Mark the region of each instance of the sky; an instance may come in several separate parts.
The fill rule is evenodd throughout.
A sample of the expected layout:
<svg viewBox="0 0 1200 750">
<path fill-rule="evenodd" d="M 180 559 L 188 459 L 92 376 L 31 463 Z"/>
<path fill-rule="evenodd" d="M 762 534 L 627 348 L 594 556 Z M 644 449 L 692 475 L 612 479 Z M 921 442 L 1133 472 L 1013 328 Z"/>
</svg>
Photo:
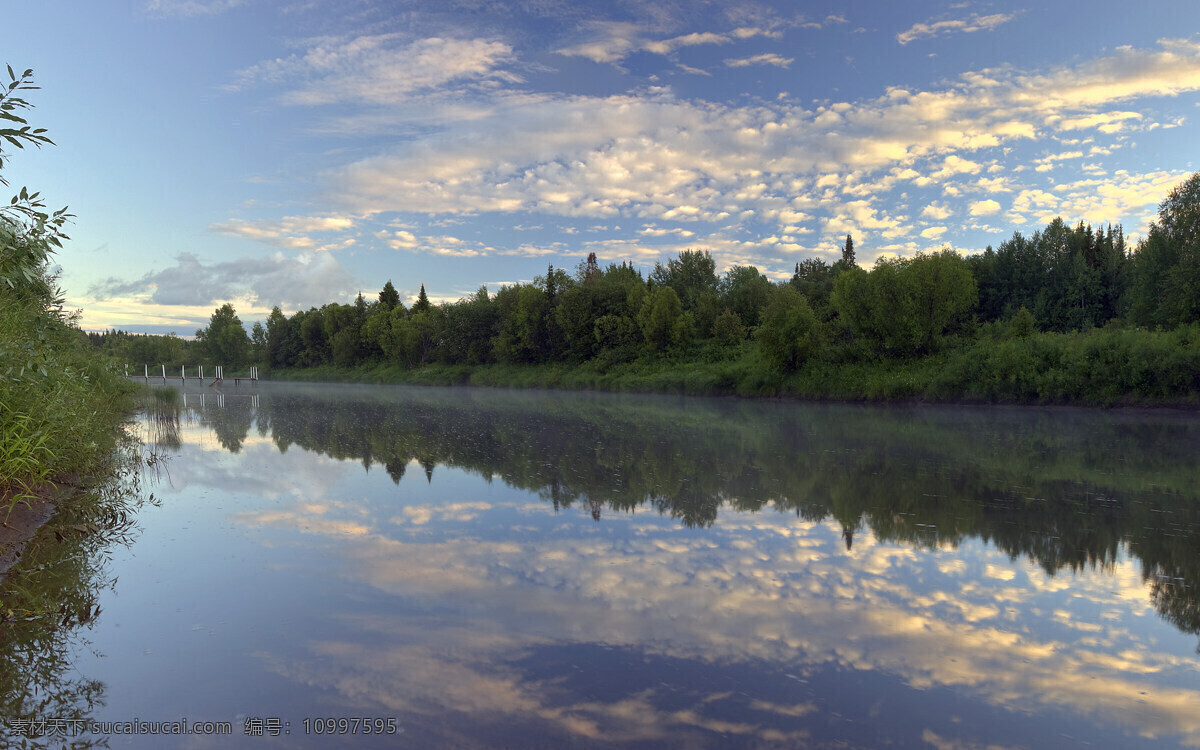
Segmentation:
<svg viewBox="0 0 1200 750">
<path fill-rule="evenodd" d="M 592 251 L 603 264 L 629 261 L 645 272 L 687 249 L 710 251 L 719 271 L 748 264 L 781 281 L 805 258 L 838 259 L 846 234 L 853 234 L 858 263 L 948 248 L 968 255 L 1059 218 L 1071 223 L 1120 224 L 1133 240 L 1145 232 L 1165 194 L 1195 171 L 1200 97 L 1200 5 L 1191 0 L 1055 2 L 886 2 L 426 0 L 47 0 L 4 9 L 4 63 L 35 72 L 30 124 L 48 129 L 57 146 L 16 153 L 3 172 L 14 191 L 24 184 L 75 214 L 67 246 L 56 256 L 69 307 L 82 309 L 81 327 L 192 335 L 222 303 L 231 302 L 247 327 L 278 305 L 286 312 L 376 295 L 389 279 L 408 303 L 423 284 L 434 301 L 447 301 L 544 275 L 549 265 L 572 271 Z"/>
</svg>

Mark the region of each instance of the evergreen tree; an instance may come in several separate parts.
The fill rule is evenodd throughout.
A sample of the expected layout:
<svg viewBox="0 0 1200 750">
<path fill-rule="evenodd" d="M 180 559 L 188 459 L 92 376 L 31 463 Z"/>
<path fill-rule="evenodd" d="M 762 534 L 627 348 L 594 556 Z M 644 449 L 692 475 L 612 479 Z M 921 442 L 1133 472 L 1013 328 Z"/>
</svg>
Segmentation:
<svg viewBox="0 0 1200 750">
<path fill-rule="evenodd" d="M 842 261 L 849 266 L 854 266 L 856 263 L 854 248 L 854 243 L 851 234 L 848 233 L 842 250 Z"/>
<path fill-rule="evenodd" d="M 418 298 L 412 307 L 412 311 L 414 314 L 424 312 L 428 312 L 432 306 L 427 296 L 423 283 L 420 287 Z"/>
<path fill-rule="evenodd" d="M 378 296 L 378 300 L 381 307 L 388 313 L 397 306 L 400 302 L 399 294 L 389 279 L 383 287 Z"/>
<path fill-rule="evenodd" d="M 601 276 L 601 272 L 599 266 L 597 257 L 594 252 L 590 252 L 582 269 L 580 281 L 584 283 L 589 283 L 598 280 Z"/>
</svg>

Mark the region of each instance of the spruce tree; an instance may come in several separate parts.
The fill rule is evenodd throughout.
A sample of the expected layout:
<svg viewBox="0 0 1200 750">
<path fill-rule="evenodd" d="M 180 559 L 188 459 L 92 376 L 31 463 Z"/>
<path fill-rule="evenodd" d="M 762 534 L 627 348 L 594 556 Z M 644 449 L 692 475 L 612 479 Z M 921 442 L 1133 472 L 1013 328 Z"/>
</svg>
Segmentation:
<svg viewBox="0 0 1200 750">
<path fill-rule="evenodd" d="M 431 306 L 429 301 L 423 284 L 422 283 L 419 293 L 418 298 L 412 307 L 412 313 L 427 312 Z"/>
<path fill-rule="evenodd" d="M 378 295 L 378 299 L 380 304 L 383 309 L 389 312 L 396 307 L 400 300 L 399 295 L 397 291 L 390 280 L 388 280 Z"/>
<path fill-rule="evenodd" d="M 842 252 L 842 260 L 847 264 L 851 266 L 856 265 L 853 240 L 851 234 L 848 233 L 845 242 Z"/>
</svg>

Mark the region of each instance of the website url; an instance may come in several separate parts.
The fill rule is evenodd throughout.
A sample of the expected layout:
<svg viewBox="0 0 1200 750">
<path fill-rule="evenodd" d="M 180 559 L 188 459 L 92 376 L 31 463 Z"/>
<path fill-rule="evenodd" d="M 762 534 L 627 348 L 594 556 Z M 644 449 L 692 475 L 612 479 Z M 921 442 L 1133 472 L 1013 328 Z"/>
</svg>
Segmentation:
<svg viewBox="0 0 1200 750">
<path fill-rule="evenodd" d="M 233 733 L 232 722 L 210 721 L 198 721 L 190 722 L 185 718 L 174 721 L 146 721 L 135 718 L 129 721 L 102 721 L 87 719 L 48 718 L 44 719 L 12 719 L 7 722 L 14 733 L 28 737 L 77 736 L 85 734 L 120 735 L 229 735 Z"/>
</svg>

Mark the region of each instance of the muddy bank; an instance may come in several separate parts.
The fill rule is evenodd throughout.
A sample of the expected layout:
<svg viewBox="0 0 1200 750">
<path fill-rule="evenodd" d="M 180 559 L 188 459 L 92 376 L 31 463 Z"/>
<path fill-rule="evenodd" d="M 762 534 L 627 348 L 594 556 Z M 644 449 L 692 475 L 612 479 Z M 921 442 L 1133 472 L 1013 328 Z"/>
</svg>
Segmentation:
<svg viewBox="0 0 1200 750">
<path fill-rule="evenodd" d="M 39 529 L 52 517 L 55 511 L 55 504 L 44 496 L 30 500 L 29 504 L 17 503 L 10 511 L 6 510 L 11 500 L 7 498 L 0 499 L 0 514 L 7 514 L 0 528 L 0 579 L 4 578 L 10 568 L 18 561 L 25 546 L 36 534 Z"/>
</svg>

